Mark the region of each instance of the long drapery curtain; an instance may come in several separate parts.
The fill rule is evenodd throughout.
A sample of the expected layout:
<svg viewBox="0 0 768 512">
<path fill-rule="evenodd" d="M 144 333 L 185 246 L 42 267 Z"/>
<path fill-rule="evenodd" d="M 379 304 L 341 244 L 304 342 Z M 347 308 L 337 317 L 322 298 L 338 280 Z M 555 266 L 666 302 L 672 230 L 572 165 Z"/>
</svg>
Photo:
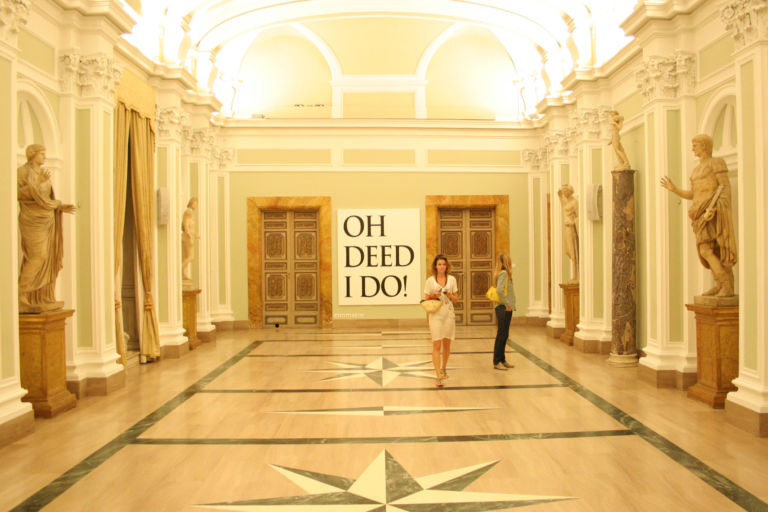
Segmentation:
<svg viewBox="0 0 768 512">
<path fill-rule="evenodd" d="M 126 347 L 123 332 L 123 323 L 121 298 L 122 286 L 122 250 L 124 230 L 128 166 L 129 130 L 130 126 L 127 107 L 120 101 L 115 108 L 114 117 L 114 142 L 115 146 L 114 155 L 114 258 L 115 285 L 114 290 L 116 344 L 121 363 L 126 366 Z"/>
<path fill-rule="evenodd" d="M 144 309 L 142 315 L 142 327 L 140 341 L 140 355 L 142 361 L 150 361 L 160 357 L 157 311 L 153 298 L 153 281 L 154 225 L 154 158 L 155 136 L 150 119 L 129 108 L 120 101 L 115 111 L 115 212 L 114 216 L 115 226 L 115 322 L 118 349 L 124 361 L 125 347 L 123 336 L 121 299 L 122 277 L 122 242 L 125 218 L 126 194 L 129 164 L 132 183 L 132 198 L 140 268 L 144 293 Z"/>
</svg>

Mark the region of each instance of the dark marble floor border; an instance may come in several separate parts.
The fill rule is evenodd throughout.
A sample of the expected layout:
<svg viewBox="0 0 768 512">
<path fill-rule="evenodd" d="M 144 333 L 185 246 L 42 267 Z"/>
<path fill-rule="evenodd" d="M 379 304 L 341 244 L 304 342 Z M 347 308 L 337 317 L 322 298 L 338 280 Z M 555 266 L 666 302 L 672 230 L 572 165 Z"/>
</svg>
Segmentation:
<svg viewBox="0 0 768 512">
<path fill-rule="evenodd" d="M 420 392 L 429 391 L 440 392 L 474 390 L 490 390 L 497 389 L 501 390 L 524 389 L 551 388 L 563 388 L 568 387 L 559 383 L 555 384 L 508 385 L 451 387 L 449 384 L 442 388 L 438 388 L 433 385 L 426 387 L 390 388 L 348 388 L 342 389 L 338 388 L 330 389 L 203 389 L 198 392 L 202 394 L 210 393 L 215 394 L 267 394 L 290 393 L 347 393 L 364 392 L 368 393 L 375 392 Z"/>
<path fill-rule="evenodd" d="M 760 499 L 669 440 L 665 438 L 579 383 L 569 377 L 520 345 L 510 340 L 508 345 L 552 376 L 626 427 L 632 432 L 665 454 L 673 460 L 687 469 L 703 481 L 738 505 L 750 512 L 768 512 L 768 504 Z"/>
<path fill-rule="evenodd" d="M 134 440 L 131 444 L 142 445 L 290 445 L 389 444 L 414 443 L 488 442 L 494 441 L 527 440 L 560 439 L 629 436 L 635 435 L 631 430 L 618 430 L 571 432 L 523 433 L 510 434 L 421 436 L 403 437 L 369 437 L 319 438 L 141 438 Z"/>
<path fill-rule="evenodd" d="M 325 354 L 250 354 L 246 357 L 259 358 L 286 357 L 293 358 L 316 357 L 365 357 L 376 356 L 380 357 L 403 356 L 411 356 L 416 355 L 427 356 L 431 356 L 433 352 L 428 352 L 393 353 L 380 354 L 370 353 L 346 353 L 336 352 Z M 465 355 L 488 354 L 492 354 L 494 351 L 470 351 L 460 352 L 452 351 L 450 355 Z M 508 354 L 515 352 L 505 352 Z M 372 347 L 377 349 L 380 347 Z"/>
<path fill-rule="evenodd" d="M 51 502 L 127 445 L 132 444 L 139 436 L 190 398 L 199 392 L 207 385 L 239 361 L 258 346 L 261 342 L 256 341 L 250 343 L 236 354 L 141 420 L 126 430 L 114 439 L 94 452 L 79 463 L 12 509 L 11 512 L 31 512 L 38 511 Z"/>
</svg>

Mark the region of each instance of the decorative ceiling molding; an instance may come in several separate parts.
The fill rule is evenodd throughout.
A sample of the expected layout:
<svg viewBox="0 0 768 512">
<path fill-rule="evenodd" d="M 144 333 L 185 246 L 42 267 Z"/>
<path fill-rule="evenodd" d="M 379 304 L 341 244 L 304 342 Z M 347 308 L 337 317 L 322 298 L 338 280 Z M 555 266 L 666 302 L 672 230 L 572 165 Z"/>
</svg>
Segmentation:
<svg viewBox="0 0 768 512">
<path fill-rule="evenodd" d="M 27 23 L 31 1 L 29 0 L 0 0 L 0 39 L 4 41 L 13 43 L 15 47 L 15 40 L 21 27 Z"/>
<path fill-rule="evenodd" d="M 737 0 L 728 2 L 721 8 L 720 17 L 725 26 L 726 30 L 730 31 L 738 50 L 754 42 L 768 38 L 768 0 Z"/>
</svg>

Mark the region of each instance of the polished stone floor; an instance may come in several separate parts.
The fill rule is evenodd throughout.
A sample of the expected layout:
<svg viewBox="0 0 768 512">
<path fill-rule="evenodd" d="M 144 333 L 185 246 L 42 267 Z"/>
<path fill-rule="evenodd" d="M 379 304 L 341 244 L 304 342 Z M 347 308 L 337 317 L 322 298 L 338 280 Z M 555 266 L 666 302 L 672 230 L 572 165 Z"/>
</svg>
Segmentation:
<svg viewBox="0 0 768 512">
<path fill-rule="evenodd" d="M 768 511 L 768 440 L 757 438 L 726 423 L 724 413 L 688 398 L 682 390 L 658 389 L 638 380 L 636 368 L 609 368 L 604 356 L 580 353 L 546 336 L 543 328 L 513 326 L 506 359 L 515 367 L 505 372 L 492 369 L 493 328 L 458 328 L 445 388 L 436 388 L 428 332 L 424 330 L 299 330 L 273 329 L 225 332 L 182 358 L 128 368 L 126 387 L 106 397 L 86 397 L 74 409 L 49 420 L 37 419 L 34 433 L 0 450 L 0 509 L 26 511 L 311 511 L 348 512 L 439 511 L 472 512 L 521 508 L 533 511 Z"/>
</svg>

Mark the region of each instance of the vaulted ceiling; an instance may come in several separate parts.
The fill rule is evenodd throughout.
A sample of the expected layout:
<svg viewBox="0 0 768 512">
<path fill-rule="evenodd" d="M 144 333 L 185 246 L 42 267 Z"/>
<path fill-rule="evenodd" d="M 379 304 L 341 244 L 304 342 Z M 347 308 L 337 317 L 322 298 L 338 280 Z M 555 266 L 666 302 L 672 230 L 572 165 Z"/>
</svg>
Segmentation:
<svg viewBox="0 0 768 512">
<path fill-rule="evenodd" d="M 127 39 L 150 58 L 169 67 L 185 67 L 197 77 L 199 90 L 213 92 L 224 103 L 223 113 L 234 116 L 301 117 L 347 117 L 356 112 L 363 117 L 391 111 L 396 116 L 423 118 L 522 118 L 535 114 L 535 106 L 542 98 L 563 95 L 561 80 L 574 70 L 588 70 L 602 64 L 629 42 L 618 25 L 631 13 L 636 0 L 156 0 L 133 3 L 137 24 Z M 378 110 L 364 107 L 370 99 L 382 107 Z"/>
</svg>

